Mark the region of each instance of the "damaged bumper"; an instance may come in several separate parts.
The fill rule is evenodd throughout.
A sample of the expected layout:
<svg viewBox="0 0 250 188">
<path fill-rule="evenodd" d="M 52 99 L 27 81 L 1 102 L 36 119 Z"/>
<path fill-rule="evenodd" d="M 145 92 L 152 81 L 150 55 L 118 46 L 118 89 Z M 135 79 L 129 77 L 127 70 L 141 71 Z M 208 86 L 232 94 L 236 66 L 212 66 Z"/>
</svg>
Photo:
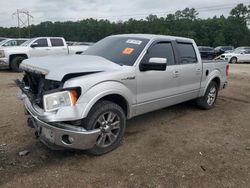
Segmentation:
<svg viewBox="0 0 250 188">
<path fill-rule="evenodd" d="M 29 121 L 29 126 L 35 128 L 38 138 L 45 144 L 52 149 L 60 149 L 64 148 L 79 149 L 83 150 L 92 148 L 95 144 L 97 139 L 100 134 L 100 129 L 93 130 L 89 131 L 81 127 L 71 125 L 63 123 L 57 123 L 59 122 L 51 123 L 45 122 L 44 119 L 51 119 L 45 117 L 50 115 L 49 114 L 45 114 L 40 111 L 33 106 L 26 95 L 22 94 L 22 99 L 29 116 L 30 116 Z"/>
</svg>

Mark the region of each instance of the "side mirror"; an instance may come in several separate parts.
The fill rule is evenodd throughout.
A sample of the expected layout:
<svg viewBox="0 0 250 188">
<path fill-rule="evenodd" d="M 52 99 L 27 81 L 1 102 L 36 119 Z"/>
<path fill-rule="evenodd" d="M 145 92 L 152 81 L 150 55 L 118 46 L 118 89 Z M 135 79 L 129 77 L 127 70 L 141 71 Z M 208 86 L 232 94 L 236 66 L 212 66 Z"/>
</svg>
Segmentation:
<svg viewBox="0 0 250 188">
<path fill-rule="evenodd" d="M 165 58 L 157 58 L 153 57 L 155 58 L 150 58 L 148 62 L 142 62 L 140 65 L 140 71 L 148 71 L 152 70 L 157 71 L 165 71 L 167 66 L 167 59 Z"/>
<path fill-rule="evenodd" d="M 34 48 L 38 46 L 38 44 L 39 43 L 35 42 L 33 43 L 32 43 L 30 47 Z"/>
<path fill-rule="evenodd" d="M 241 55 L 244 55 L 246 53 L 244 52 L 240 52 Z"/>
</svg>

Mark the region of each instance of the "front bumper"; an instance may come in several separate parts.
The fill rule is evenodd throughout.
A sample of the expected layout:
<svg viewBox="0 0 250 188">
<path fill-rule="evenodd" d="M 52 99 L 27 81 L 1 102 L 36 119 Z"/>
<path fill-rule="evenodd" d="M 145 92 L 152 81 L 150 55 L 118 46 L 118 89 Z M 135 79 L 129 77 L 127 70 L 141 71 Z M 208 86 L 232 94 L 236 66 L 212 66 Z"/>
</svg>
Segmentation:
<svg viewBox="0 0 250 188">
<path fill-rule="evenodd" d="M 29 121 L 31 125 L 28 125 L 34 127 L 35 128 L 38 138 L 51 149 L 59 149 L 64 148 L 79 149 L 83 150 L 92 148 L 95 144 L 97 139 L 100 134 L 100 129 L 97 129 L 89 131 L 81 127 L 73 126 L 68 124 L 62 123 L 48 123 L 40 119 L 39 114 L 39 112 L 34 108 L 30 102 L 27 97 L 23 96 L 24 105 L 30 117 Z"/>
</svg>

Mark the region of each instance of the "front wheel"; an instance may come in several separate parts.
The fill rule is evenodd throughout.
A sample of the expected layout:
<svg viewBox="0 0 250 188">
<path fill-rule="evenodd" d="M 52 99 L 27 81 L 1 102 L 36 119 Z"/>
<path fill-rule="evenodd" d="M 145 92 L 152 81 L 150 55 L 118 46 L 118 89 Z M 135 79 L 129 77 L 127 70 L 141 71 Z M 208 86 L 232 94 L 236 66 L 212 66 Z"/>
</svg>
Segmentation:
<svg viewBox="0 0 250 188">
<path fill-rule="evenodd" d="M 94 147 L 88 150 L 91 154 L 97 155 L 101 155 L 109 152 L 117 148 L 121 143 L 124 133 L 126 125 L 126 117 L 124 112 L 122 108 L 118 105 L 112 102 L 108 101 L 100 101 L 92 108 L 87 118 L 83 120 L 83 125 L 87 130 L 100 129 L 101 133 L 98 137 L 96 141 L 96 143 Z"/>
<path fill-rule="evenodd" d="M 218 86 L 216 82 L 212 81 L 209 85 L 204 96 L 198 99 L 197 100 L 197 104 L 200 108 L 205 109 L 209 109 L 213 108 L 217 98 L 218 92 Z"/>
<path fill-rule="evenodd" d="M 21 56 L 16 56 L 18 57 L 15 57 L 11 60 L 10 65 L 11 70 L 15 71 L 16 72 L 22 72 L 22 71 L 19 67 L 22 62 L 25 58 Z"/>
</svg>

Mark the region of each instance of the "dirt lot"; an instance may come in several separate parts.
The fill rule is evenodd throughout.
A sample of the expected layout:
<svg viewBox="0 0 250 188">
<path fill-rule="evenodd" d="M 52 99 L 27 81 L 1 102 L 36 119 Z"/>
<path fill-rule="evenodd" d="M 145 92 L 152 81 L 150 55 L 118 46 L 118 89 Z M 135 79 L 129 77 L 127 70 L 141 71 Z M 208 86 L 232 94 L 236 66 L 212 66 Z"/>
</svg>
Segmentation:
<svg viewBox="0 0 250 188">
<path fill-rule="evenodd" d="M 250 183 L 250 144 L 250 65 L 231 65 L 230 76 L 230 84 L 228 88 L 221 92 L 215 108 L 209 111 L 203 111 L 198 109 L 190 102 L 147 114 L 131 120 L 128 123 L 123 145 L 115 151 L 100 157 L 94 157 L 80 151 L 51 151 L 44 146 L 36 139 L 32 130 L 26 126 L 26 118 L 23 111 L 22 104 L 17 97 L 17 89 L 12 81 L 22 75 L 5 71 L 0 71 L 0 182 L 0 187 L 98 187 L 227 187 L 249 187 Z M 17 153 L 24 150 L 31 151 L 27 156 L 20 157 Z"/>
</svg>

